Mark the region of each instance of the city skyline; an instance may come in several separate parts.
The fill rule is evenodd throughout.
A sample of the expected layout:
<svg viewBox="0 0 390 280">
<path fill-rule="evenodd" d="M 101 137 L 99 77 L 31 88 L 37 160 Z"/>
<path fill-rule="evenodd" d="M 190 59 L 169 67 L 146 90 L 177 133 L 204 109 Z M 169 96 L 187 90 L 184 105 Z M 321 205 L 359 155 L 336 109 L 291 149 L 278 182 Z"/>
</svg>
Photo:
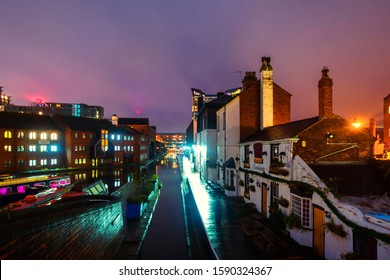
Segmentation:
<svg viewBox="0 0 390 280">
<path fill-rule="evenodd" d="M 239 71 L 259 71 L 262 56 L 270 56 L 274 72 L 274 81 L 292 94 L 291 120 L 295 120 L 318 115 L 318 93 L 317 84 L 321 77 L 321 69 L 326 65 L 333 80 L 334 112 L 352 122 L 355 117 L 367 127 L 369 118 L 376 118 L 379 125 L 383 124 L 383 98 L 388 95 L 390 86 L 389 54 L 390 40 L 385 29 L 390 25 L 390 20 L 386 14 L 390 7 L 390 3 L 385 1 L 333 1 L 329 2 L 309 1 L 212 1 L 50 1 L 16 1 L 1 3 L 0 20 L 2 62 L 0 86 L 4 86 L 4 93 L 11 96 L 13 104 L 26 105 L 40 98 L 48 102 L 82 103 L 104 106 L 106 119 L 114 113 L 120 117 L 149 117 L 151 125 L 156 125 L 158 132 L 184 132 L 191 120 L 191 87 L 198 88 L 207 93 L 214 93 L 241 86 L 241 77 Z"/>
</svg>

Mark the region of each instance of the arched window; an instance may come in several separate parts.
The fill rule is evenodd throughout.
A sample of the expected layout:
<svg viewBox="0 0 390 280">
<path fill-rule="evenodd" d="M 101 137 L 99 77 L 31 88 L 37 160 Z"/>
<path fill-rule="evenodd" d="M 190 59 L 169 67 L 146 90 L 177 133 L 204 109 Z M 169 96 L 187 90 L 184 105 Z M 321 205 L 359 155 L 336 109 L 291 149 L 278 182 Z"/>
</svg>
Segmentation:
<svg viewBox="0 0 390 280">
<path fill-rule="evenodd" d="M 54 132 L 50 134 L 52 135 L 50 136 L 51 138 L 51 140 L 58 140 L 58 134 Z"/>
<path fill-rule="evenodd" d="M 40 135 L 40 139 L 43 140 L 47 140 L 47 133 L 46 132 L 42 132 Z"/>
<path fill-rule="evenodd" d="M 4 138 L 12 138 L 12 134 L 11 131 L 5 131 L 4 134 Z"/>
</svg>

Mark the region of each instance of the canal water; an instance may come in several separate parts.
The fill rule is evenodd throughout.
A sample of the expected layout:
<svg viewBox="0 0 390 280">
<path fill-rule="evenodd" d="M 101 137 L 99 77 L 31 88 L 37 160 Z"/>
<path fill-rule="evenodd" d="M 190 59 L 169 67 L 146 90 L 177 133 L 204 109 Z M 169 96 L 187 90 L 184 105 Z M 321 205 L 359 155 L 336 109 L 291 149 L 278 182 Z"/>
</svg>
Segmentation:
<svg viewBox="0 0 390 280">
<path fill-rule="evenodd" d="M 163 183 L 158 203 L 154 212 L 152 221 L 149 228 L 141 250 L 140 259 L 149 260 L 184 260 L 189 259 L 189 255 L 186 237 L 186 230 L 181 191 L 180 185 L 182 180 L 175 156 L 166 159 L 156 167 L 159 178 Z"/>
</svg>

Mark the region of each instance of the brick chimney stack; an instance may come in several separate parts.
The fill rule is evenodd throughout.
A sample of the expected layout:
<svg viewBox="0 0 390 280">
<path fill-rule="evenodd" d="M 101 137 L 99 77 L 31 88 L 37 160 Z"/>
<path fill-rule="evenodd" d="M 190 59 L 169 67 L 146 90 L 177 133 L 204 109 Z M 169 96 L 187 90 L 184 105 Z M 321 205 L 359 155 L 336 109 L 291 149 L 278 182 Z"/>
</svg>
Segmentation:
<svg viewBox="0 0 390 280">
<path fill-rule="evenodd" d="M 330 117 L 333 115 L 333 111 L 332 90 L 333 82 L 332 80 L 328 75 L 329 70 L 325 65 L 322 70 L 322 75 L 321 79 L 318 83 L 319 93 L 319 116 L 322 117 Z"/>
<path fill-rule="evenodd" d="M 243 90 L 245 90 L 255 84 L 257 81 L 256 73 L 251 71 L 246 71 L 245 74 L 243 81 L 242 80 L 243 86 Z"/>
<path fill-rule="evenodd" d="M 370 118 L 369 124 L 369 128 L 370 134 L 374 137 L 376 137 L 376 121 L 373 117 L 371 120 Z"/>
<path fill-rule="evenodd" d="M 274 116 L 273 107 L 273 69 L 270 63 L 270 57 L 262 57 L 262 65 L 260 69 L 260 108 L 261 113 L 260 128 L 261 129 L 271 126 L 273 126 L 273 114 Z"/>
</svg>

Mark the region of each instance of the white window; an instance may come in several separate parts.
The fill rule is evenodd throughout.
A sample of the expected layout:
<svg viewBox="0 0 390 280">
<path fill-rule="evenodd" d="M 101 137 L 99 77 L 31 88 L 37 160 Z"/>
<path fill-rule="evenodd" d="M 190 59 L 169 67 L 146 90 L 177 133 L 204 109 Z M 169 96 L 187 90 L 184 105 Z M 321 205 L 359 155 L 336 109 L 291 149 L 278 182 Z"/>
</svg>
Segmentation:
<svg viewBox="0 0 390 280">
<path fill-rule="evenodd" d="M 29 166 L 36 166 L 36 161 L 34 158 L 33 160 L 29 160 Z"/>
<path fill-rule="evenodd" d="M 11 152 L 12 150 L 12 146 L 10 145 L 5 145 L 4 147 L 4 151 L 7 152 Z"/>
<path fill-rule="evenodd" d="M 51 137 L 50 135 L 51 140 L 58 140 L 58 134 L 53 132 L 52 134 L 51 132 Z"/>
<path fill-rule="evenodd" d="M 37 137 L 37 133 L 35 132 L 30 132 L 29 135 L 29 139 L 32 140 L 36 139 Z"/>
<path fill-rule="evenodd" d="M 53 152 L 57 152 L 58 150 L 57 145 L 51 145 L 50 149 L 52 153 Z"/>
<path fill-rule="evenodd" d="M 121 136 L 119 135 L 117 135 L 117 140 L 121 140 Z"/>
<path fill-rule="evenodd" d="M 42 152 L 46 152 L 47 150 L 47 145 L 40 145 L 40 151 Z"/>
<path fill-rule="evenodd" d="M 40 135 L 40 139 L 43 140 L 47 140 L 47 133 L 46 132 L 42 132 Z"/>
<path fill-rule="evenodd" d="M 36 145 L 29 145 L 29 151 L 32 152 L 36 152 Z"/>
<path fill-rule="evenodd" d="M 41 159 L 40 162 L 41 166 L 47 165 L 47 159 Z"/>
<path fill-rule="evenodd" d="M 300 217 L 301 219 L 302 226 L 307 227 L 311 226 L 310 225 L 310 199 L 306 198 L 303 198 L 295 195 L 291 195 L 292 208 L 292 212 Z"/>
<path fill-rule="evenodd" d="M 58 161 L 56 158 L 52 158 L 54 159 L 51 159 L 51 165 L 56 165 Z"/>
<path fill-rule="evenodd" d="M 20 131 L 19 131 L 17 135 L 17 138 L 21 139 L 24 138 L 24 132 Z"/>
<path fill-rule="evenodd" d="M 113 133 L 111 136 L 111 140 L 115 140 L 115 135 Z"/>
</svg>

